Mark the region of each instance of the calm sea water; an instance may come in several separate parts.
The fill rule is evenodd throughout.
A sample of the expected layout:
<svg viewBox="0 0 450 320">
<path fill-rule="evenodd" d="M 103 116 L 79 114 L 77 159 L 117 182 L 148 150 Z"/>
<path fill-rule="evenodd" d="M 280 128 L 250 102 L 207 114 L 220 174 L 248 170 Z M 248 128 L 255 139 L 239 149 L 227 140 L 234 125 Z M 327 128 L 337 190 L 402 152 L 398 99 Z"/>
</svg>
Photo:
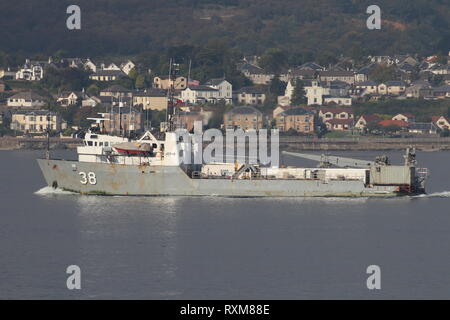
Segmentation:
<svg viewBox="0 0 450 320">
<path fill-rule="evenodd" d="M 173 299 L 289 299 L 360 298 L 367 299 L 390 298 L 450 298 L 450 191 L 450 153 L 418 153 L 420 164 L 431 169 L 428 190 L 431 195 L 419 198 L 385 199 L 254 199 L 167 197 L 162 198 L 102 197 L 50 193 L 40 190 L 45 184 L 35 160 L 42 153 L 34 151 L 0 151 L 0 299 L 24 298 L 102 299 L 106 298 Z M 82 290 L 73 292 L 66 289 L 66 267 L 77 264 L 82 269 Z M 381 266 L 382 290 L 374 292 L 366 288 L 366 267 L 373 264 Z M 377 153 L 352 152 L 344 155 L 372 159 Z M 286 164 L 302 164 L 299 160 L 285 157 Z M 390 153 L 394 160 L 401 161 L 401 153 Z M 71 158 L 72 152 L 60 152 L 60 156 Z"/>
</svg>

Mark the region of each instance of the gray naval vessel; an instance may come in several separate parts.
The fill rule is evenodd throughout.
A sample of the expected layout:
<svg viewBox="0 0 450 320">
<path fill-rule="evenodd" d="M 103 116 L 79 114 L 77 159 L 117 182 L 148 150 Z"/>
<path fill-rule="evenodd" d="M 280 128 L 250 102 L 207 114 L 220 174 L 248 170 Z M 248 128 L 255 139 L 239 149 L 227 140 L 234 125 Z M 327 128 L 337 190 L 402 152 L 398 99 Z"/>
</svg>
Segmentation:
<svg viewBox="0 0 450 320">
<path fill-rule="evenodd" d="M 317 161 L 320 165 L 316 168 L 276 167 L 264 167 L 255 162 L 213 163 L 197 165 L 186 165 L 183 161 L 183 153 L 188 149 L 185 142 L 180 141 L 176 131 L 176 109 L 174 95 L 174 84 L 177 77 L 177 66 L 171 62 L 169 76 L 172 81 L 168 93 L 168 103 L 164 138 L 158 140 L 151 132 L 147 132 L 138 140 L 93 132 L 86 133 L 83 146 L 77 147 L 78 161 L 50 159 L 49 151 L 44 159 L 37 159 L 48 186 L 82 194 L 103 195 L 165 196 L 211 196 L 244 197 L 357 197 L 412 195 L 425 193 L 425 183 L 428 170 L 416 168 L 415 151 L 408 148 L 404 165 L 390 165 L 386 157 L 378 158 L 375 162 L 337 157 L 326 157 L 314 155 L 285 153 L 289 155 Z M 110 121 L 106 117 L 101 121 Z"/>
<path fill-rule="evenodd" d="M 93 133 L 86 134 L 83 146 L 78 147 L 78 161 L 59 160 L 47 158 L 37 160 L 48 185 L 52 187 L 83 194 L 100 195 L 169 196 L 212 196 L 245 197 L 356 197 L 415 195 L 425 193 L 426 169 L 415 168 L 415 152 L 411 149 L 407 151 L 404 165 L 390 165 L 384 157 L 374 162 L 338 157 L 327 157 L 305 154 L 289 153 L 285 154 L 320 161 L 319 168 L 273 167 L 262 167 L 257 164 L 240 163 L 216 163 L 200 165 L 183 165 L 180 156 L 184 147 L 179 142 L 175 132 L 166 132 L 164 141 L 157 140 L 149 131 L 141 139 L 131 142 L 123 138 Z M 342 166 L 336 168 L 331 165 Z"/>
</svg>

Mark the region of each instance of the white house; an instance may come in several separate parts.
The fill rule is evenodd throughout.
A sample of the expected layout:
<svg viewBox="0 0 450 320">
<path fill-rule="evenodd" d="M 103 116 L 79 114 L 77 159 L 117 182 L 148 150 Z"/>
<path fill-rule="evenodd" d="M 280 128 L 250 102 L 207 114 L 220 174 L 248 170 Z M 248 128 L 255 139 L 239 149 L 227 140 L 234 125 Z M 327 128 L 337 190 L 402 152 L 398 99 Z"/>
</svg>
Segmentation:
<svg viewBox="0 0 450 320">
<path fill-rule="evenodd" d="M 293 85 L 291 81 L 288 81 L 288 83 L 286 87 L 284 96 L 278 96 L 278 105 L 283 106 L 287 106 L 291 105 L 292 98 L 294 93 L 295 86 Z"/>
<path fill-rule="evenodd" d="M 35 93 L 31 91 L 27 92 L 22 92 L 12 96 L 8 98 L 7 105 L 9 107 L 18 108 L 22 107 L 27 108 L 39 108 L 45 105 L 46 103 L 43 97 L 42 97 Z"/>
<path fill-rule="evenodd" d="M 22 68 L 21 68 L 17 71 L 15 76 L 16 80 L 38 81 L 44 78 L 44 67 L 40 63 L 29 61 L 31 60 L 26 60 L 26 62 Z"/>
<path fill-rule="evenodd" d="M 328 87 L 321 87 L 318 81 L 312 81 L 310 86 L 305 86 L 305 90 L 307 99 L 308 100 L 307 104 L 310 105 L 323 105 L 324 103 L 323 96 L 330 95 L 330 88 Z"/>
<path fill-rule="evenodd" d="M 121 71 L 121 68 L 114 63 L 112 63 L 107 66 L 106 67 L 103 63 L 102 66 L 102 70 L 115 71 Z"/>
<path fill-rule="evenodd" d="M 415 116 L 413 114 L 407 113 L 402 113 L 395 115 L 392 119 L 392 120 L 408 122 L 409 123 L 414 123 L 415 121 Z"/>
<path fill-rule="evenodd" d="M 121 64 L 120 67 L 123 72 L 128 75 L 129 75 L 130 71 L 136 67 L 136 66 L 131 60 L 127 60 L 127 61 Z"/>
<path fill-rule="evenodd" d="M 442 130 L 449 129 L 450 129 L 450 117 L 444 116 L 433 116 L 432 118 L 432 122 L 439 128 Z"/>
<path fill-rule="evenodd" d="M 76 105 L 79 100 L 83 98 L 84 94 L 82 93 L 77 92 L 73 91 L 68 91 L 60 94 L 57 99 L 57 103 L 58 103 L 62 106 L 67 107 L 72 105 Z"/>
<path fill-rule="evenodd" d="M 231 104 L 232 102 L 232 84 L 226 80 L 222 78 L 220 79 L 212 79 L 206 82 L 205 85 L 213 88 L 219 90 L 219 95 L 218 99 L 220 100 L 221 99 L 225 100 L 227 104 Z"/>
<path fill-rule="evenodd" d="M 82 101 L 82 107 L 95 107 L 103 102 L 102 101 L 100 98 L 99 98 L 95 96 L 89 96 L 91 97 L 86 96 Z"/>
<path fill-rule="evenodd" d="M 97 71 L 97 67 L 95 63 L 91 60 L 89 58 L 85 61 L 84 66 L 84 68 L 87 70 L 89 70 L 95 73 Z"/>
<path fill-rule="evenodd" d="M 186 103 L 194 104 L 201 103 L 205 103 L 207 102 L 212 103 L 216 103 L 219 99 L 219 90 L 212 87 L 203 85 L 197 86 L 191 86 L 182 91 L 181 92 L 181 99 Z"/>
</svg>

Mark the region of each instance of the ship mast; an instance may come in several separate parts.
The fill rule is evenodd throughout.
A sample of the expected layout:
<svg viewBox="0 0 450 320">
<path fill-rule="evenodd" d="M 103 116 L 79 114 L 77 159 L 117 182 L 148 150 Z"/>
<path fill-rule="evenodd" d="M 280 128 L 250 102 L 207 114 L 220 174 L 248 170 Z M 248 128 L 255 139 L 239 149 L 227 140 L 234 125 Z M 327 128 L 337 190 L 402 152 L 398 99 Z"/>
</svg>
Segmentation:
<svg viewBox="0 0 450 320">
<path fill-rule="evenodd" d="M 169 72 L 169 86 L 167 94 L 168 104 L 166 112 L 166 126 L 165 131 L 170 132 L 175 131 L 176 127 L 174 122 L 176 113 L 175 106 L 175 83 L 179 70 L 179 64 L 176 64 L 174 58 L 170 59 Z"/>
</svg>

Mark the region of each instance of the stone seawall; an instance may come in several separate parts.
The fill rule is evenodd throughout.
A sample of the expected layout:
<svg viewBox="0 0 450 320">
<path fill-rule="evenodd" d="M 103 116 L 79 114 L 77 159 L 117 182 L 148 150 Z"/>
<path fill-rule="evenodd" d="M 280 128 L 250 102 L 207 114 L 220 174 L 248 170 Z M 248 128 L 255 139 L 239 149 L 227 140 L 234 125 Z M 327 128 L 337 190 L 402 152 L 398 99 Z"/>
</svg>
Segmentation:
<svg viewBox="0 0 450 320">
<path fill-rule="evenodd" d="M 450 150 L 450 138 L 432 137 L 408 138 L 356 138 L 352 139 L 346 138 L 326 139 L 322 139 L 307 137 L 280 137 L 280 149 L 290 151 L 308 150 L 309 151 L 336 150 L 334 151 L 347 150 L 355 151 L 364 150 L 403 150 L 411 146 L 421 151 L 441 151 Z M 27 138 L 5 137 L 0 137 L 0 150 L 33 149 L 45 149 L 47 146 L 47 139 L 43 138 Z M 72 149 L 82 144 L 82 139 L 56 138 L 50 138 L 50 149 Z"/>
<path fill-rule="evenodd" d="M 47 138 L 33 138 L 11 137 L 0 137 L 0 150 L 7 150 L 30 149 L 47 149 Z M 72 149 L 82 144 L 82 139 L 62 138 L 55 138 L 51 137 L 50 140 L 50 149 Z"/>
<path fill-rule="evenodd" d="M 450 138 L 433 137 L 403 138 L 362 138 L 362 137 L 350 139 L 349 138 L 323 139 L 300 137 L 280 137 L 280 149 L 285 150 L 297 151 L 300 150 L 319 151 L 324 150 L 334 150 L 338 151 L 343 150 L 357 151 L 364 150 L 403 150 L 411 146 L 421 151 L 441 151 L 450 150 Z"/>
</svg>

